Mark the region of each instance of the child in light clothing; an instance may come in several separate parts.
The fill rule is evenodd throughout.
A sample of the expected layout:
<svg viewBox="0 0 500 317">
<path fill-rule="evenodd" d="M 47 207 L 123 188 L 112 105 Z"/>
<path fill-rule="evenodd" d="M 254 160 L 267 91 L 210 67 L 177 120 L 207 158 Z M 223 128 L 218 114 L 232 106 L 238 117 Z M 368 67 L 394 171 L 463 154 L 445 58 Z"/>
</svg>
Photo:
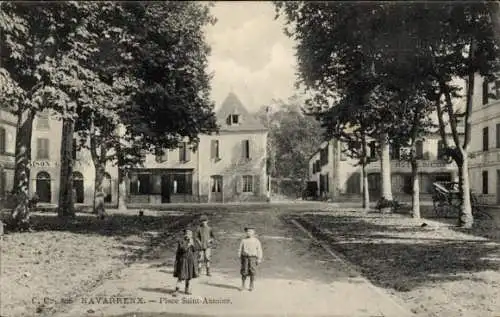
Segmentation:
<svg viewBox="0 0 500 317">
<path fill-rule="evenodd" d="M 212 251 L 215 241 L 215 239 L 212 228 L 208 224 L 208 220 L 207 216 L 203 215 L 200 220 L 202 224 L 197 228 L 196 235 L 196 239 L 200 249 L 198 263 L 199 275 L 202 271 L 202 266 L 205 265 L 206 269 L 206 275 L 211 277 L 210 267 Z"/>
<path fill-rule="evenodd" d="M 245 289 L 245 283 L 248 276 L 250 280 L 249 290 L 252 291 L 254 287 L 257 266 L 261 263 L 263 255 L 262 247 L 260 242 L 255 236 L 255 231 L 253 227 L 245 227 L 246 236 L 241 242 L 238 251 L 238 256 L 241 262 L 241 272 L 242 280 L 241 291 Z"/>
</svg>

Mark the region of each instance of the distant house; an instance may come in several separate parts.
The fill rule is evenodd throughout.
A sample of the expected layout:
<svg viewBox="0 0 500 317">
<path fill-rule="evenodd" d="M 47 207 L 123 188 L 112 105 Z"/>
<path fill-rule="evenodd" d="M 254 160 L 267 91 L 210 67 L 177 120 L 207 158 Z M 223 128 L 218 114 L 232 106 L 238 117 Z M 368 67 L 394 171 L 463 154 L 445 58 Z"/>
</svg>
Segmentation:
<svg viewBox="0 0 500 317">
<path fill-rule="evenodd" d="M 494 204 L 500 204 L 500 80 L 488 81 L 478 75 L 475 82 L 473 101 L 473 109 L 471 117 L 471 135 L 469 169 L 470 181 L 472 189 L 480 196 L 483 203 Z"/>
<path fill-rule="evenodd" d="M 318 183 L 318 195 L 335 199 L 343 196 L 358 195 L 362 194 L 362 170 L 357 161 L 348 157 L 344 152 L 346 146 L 336 139 L 333 139 L 323 143 L 318 151 L 313 154 L 309 161 L 309 179 Z M 429 194 L 432 190 L 432 183 L 436 181 L 451 181 L 457 178 L 458 174 L 455 163 L 447 163 L 442 160 L 443 144 L 440 137 L 437 133 L 427 134 L 423 140 L 416 141 L 419 168 L 420 188 L 422 194 Z M 391 180 L 393 194 L 398 195 L 410 194 L 412 186 L 411 166 L 408 161 L 401 160 L 401 149 L 391 149 Z M 366 168 L 368 176 L 369 188 L 371 197 L 380 197 L 380 160 L 373 144 L 369 141 L 368 154 L 373 160 Z"/>
<path fill-rule="evenodd" d="M 0 109 L 0 201 L 13 189 L 14 172 L 15 166 L 15 152 L 16 132 L 17 120 L 16 116 L 9 112 Z"/>
<path fill-rule="evenodd" d="M 220 130 L 219 134 L 207 135 L 200 135 L 200 142 L 196 151 L 184 142 L 176 149 L 167 150 L 163 156 L 147 155 L 144 168 L 132 170 L 129 174 L 129 203 L 150 203 L 154 204 L 188 202 L 214 202 L 263 201 L 267 199 L 266 147 L 267 141 L 267 130 L 253 115 L 249 113 L 235 94 L 231 92 L 222 104 L 216 115 Z"/>
</svg>

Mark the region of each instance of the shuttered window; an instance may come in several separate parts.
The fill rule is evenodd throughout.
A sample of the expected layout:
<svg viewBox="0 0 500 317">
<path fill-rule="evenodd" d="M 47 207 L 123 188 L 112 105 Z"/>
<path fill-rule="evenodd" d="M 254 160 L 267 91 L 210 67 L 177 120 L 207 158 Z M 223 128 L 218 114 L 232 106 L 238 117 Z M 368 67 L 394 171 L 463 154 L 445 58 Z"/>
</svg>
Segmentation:
<svg viewBox="0 0 500 317">
<path fill-rule="evenodd" d="M 253 192 L 253 176 L 251 175 L 244 175 L 242 178 L 243 183 L 243 187 L 242 191 L 245 192 Z"/>
<path fill-rule="evenodd" d="M 484 194 L 488 194 L 488 171 L 483 171 L 482 174 L 482 193 Z"/>
<path fill-rule="evenodd" d="M 415 146 L 416 144 L 416 158 L 418 159 L 422 159 L 424 158 L 423 149 L 423 142 L 421 140 L 417 140 Z"/>
<path fill-rule="evenodd" d="M 500 124 L 496 124 L 496 148 L 500 148 Z"/>
<path fill-rule="evenodd" d="M 45 138 L 38 138 L 37 141 L 37 159 L 49 159 L 49 139 Z"/>
<path fill-rule="evenodd" d="M 188 147 L 187 142 L 183 142 L 179 148 L 179 161 L 182 162 L 189 162 L 191 159 L 190 153 L 190 149 Z"/>
</svg>

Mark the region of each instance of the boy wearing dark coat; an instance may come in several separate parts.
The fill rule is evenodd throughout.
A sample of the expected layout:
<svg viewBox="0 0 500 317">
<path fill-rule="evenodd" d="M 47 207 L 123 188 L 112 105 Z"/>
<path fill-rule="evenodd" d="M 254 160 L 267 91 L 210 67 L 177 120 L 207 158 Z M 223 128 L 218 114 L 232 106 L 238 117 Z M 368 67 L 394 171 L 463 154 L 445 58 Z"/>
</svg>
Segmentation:
<svg viewBox="0 0 500 317">
<path fill-rule="evenodd" d="M 173 276 L 177 278 L 176 293 L 179 292 L 181 286 L 183 281 L 185 281 L 185 294 L 191 294 L 190 284 L 190 280 L 199 277 L 197 259 L 197 249 L 193 238 L 193 234 L 191 230 L 185 228 L 184 235 L 182 240 L 178 242 L 176 255 L 175 260 Z"/>
<path fill-rule="evenodd" d="M 205 264 L 206 270 L 206 275 L 211 277 L 210 269 L 210 265 L 212 252 L 212 248 L 215 241 L 215 239 L 212 228 L 208 224 L 208 220 L 207 216 L 203 215 L 200 219 L 201 225 L 197 228 L 195 236 L 200 249 L 199 254 L 198 265 L 199 273 L 201 274 L 203 264 Z"/>
</svg>

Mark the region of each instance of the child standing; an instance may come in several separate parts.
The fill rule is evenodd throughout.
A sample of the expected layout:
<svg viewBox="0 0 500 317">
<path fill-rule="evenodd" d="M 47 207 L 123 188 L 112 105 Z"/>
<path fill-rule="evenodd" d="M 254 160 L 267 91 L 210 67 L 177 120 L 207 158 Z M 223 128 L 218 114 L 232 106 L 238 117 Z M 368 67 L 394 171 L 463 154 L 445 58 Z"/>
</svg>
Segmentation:
<svg viewBox="0 0 500 317">
<path fill-rule="evenodd" d="M 215 239 L 212 228 L 208 224 L 208 220 L 207 216 L 203 215 L 200 219 L 201 220 L 201 224 L 198 228 L 195 236 L 199 245 L 200 250 L 199 253 L 198 267 L 200 275 L 201 274 L 202 267 L 205 263 L 206 271 L 206 275 L 211 277 L 210 268 L 210 264 L 212 252 L 212 247 Z"/>
<path fill-rule="evenodd" d="M 179 292 L 181 286 L 183 281 L 185 281 L 185 294 L 191 295 L 190 286 L 190 280 L 198 277 L 198 272 L 196 252 L 192 231 L 188 229 L 184 229 L 184 236 L 182 240 L 178 242 L 177 250 L 175 259 L 174 270 L 173 276 L 178 279 L 175 292 Z"/>
<path fill-rule="evenodd" d="M 246 236 L 241 242 L 238 251 L 238 256 L 241 262 L 241 271 L 242 280 L 241 291 L 245 289 L 245 284 L 247 277 L 250 277 L 250 284 L 249 289 L 251 292 L 254 288 L 254 285 L 256 273 L 256 267 L 261 263 L 263 255 L 262 247 L 260 242 L 255 236 L 255 229 L 249 226 L 245 228 Z"/>
</svg>

